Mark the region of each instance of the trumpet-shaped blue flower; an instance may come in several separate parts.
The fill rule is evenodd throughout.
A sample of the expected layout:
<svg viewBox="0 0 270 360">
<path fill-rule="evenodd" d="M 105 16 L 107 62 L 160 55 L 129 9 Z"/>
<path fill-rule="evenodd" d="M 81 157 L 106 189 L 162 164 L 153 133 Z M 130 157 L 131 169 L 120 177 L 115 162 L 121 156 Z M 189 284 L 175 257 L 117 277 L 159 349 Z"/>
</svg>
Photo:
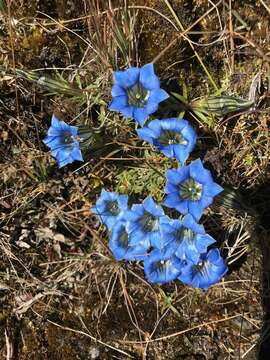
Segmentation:
<svg viewBox="0 0 270 360">
<path fill-rule="evenodd" d="M 223 188 L 214 182 L 210 172 L 204 168 L 200 159 L 196 159 L 190 165 L 181 167 L 175 170 L 170 169 L 166 171 L 167 178 L 167 182 L 164 190 L 167 195 L 164 201 L 164 205 L 171 208 L 174 208 L 184 215 L 190 213 L 198 222 L 203 212 L 203 210 L 213 202 L 213 198 L 221 192 Z"/>
<path fill-rule="evenodd" d="M 109 246 L 116 260 L 126 260 L 128 261 L 143 260 L 147 254 L 150 245 L 148 240 L 144 238 L 139 239 L 139 240 L 135 245 L 131 246 L 130 243 L 129 234 L 127 230 L 127 225 L 125 221 L 120 221 L 113 226 L 112 231 L 109 242 Z"/>
<path fill-rule="evenodd" d="M 160 230 L 160 220 L 166 217 L 162 208 L 156 204 L 153 200 L 151 196 L 148 196 L 143 202 L 142 204 L 134 204 L 131 209 L 131 211 L 127 212 L 125 218 L 127 221 L 127 228 L 130 233 L 130 243 L 132 246 L 139 242 L 143 239 L 149 241 L 149 245 L 156 247 L 157 244 L 159 244 L 161 235 Z"/>
<path fill-rule="evenodd" d="M 186 160 L 193 149 L 196 142 L 197 137 L 195 131 L 189 124 L 186 120 L 177 118 L 167 118 L 169 119 L 159 120 L 157 119 L 150 122 L 147 127 L 142 128 L 137 130 L 139 137 L 153 145 L 157 147 L 162 153 L 168 157 L 174 157 L 178 160 L 183 164 Z"/>
<path fill-rule="evenodd" d="M 184 264 L 179 258 L 170 254 L 161 251 L 157 249 L 153 249 L 144 261 L 144 270 L 147 280 L 153 283 L 164 284 L 174 280 L 178 277 L 181 271 Z"/>
<path fill-rule="evenodd" d="M 180 280 L 184 283 L 196 288 L 207 289 L 212 285 L 220 281 L 220 279 L 227 273 L 228 269 L 222 258 L 218 249 L 211 249 L 208 253 L 202 254 L 200 259 L 198 263 L 194 264 L 190 263 L 189 266 L 183 267 L 182 271 L 178 278 Z"/>
<path fill-rule="evenodd" d="M 167 240 L 168 244 L 165 249 L 171 253 L 176 255 L 179 259 L 184 260 L 191 261 L 194 263 L 198 262 L 201 254 L 207 252 L 207 247 L 215 242 L 213 238 L 205 232 L 203 225 L 197 224 L 193 217 L 189 213 L 181 220 L 177 220 L 163 221 L 161 225 L 161 230 L 163 237 Z"/>
<path fill-rule="evenodd" d="M 52 119 L 51 126 L 48 131 L 48 135 L 46 137 L 43 141 L 51 150 L 52 156 L 56 158 L 58 165 L 60 168 L 76 160 L 83 161 L 82 155 L 78 138 L 78 128 L 75 126 L 71 126 L 62 121 L 58 120 L 53 114 Z"/>
<path fill-rule="evenodd" d="M 115 225 L 115 223 L 121 219 L 128 209 L 128 195 L 120 195 L 114 192 L 108 192 L 103 189 L 99 198 L 96 203 L 96 206 L 91 209 L 93 213 L 97 215 L 101 222 L 105 224 L 109 230 Z"/>
<path fill-rule="evenodd" d="M 150 114 L 154 113 L 158 108 L 158 104 L 169 97 L 167 93 L 160 88 L 160 82 L 158 78 L 155 74 L 153 64 L 150 63 L 145 65 L 141 68 L 132 67 L 123 71 L 114 71 L 114 79 L 115 83 L 112 88 L 112 101 L 109 107 L 110 110 L 119 111 L 125 118 L 133 118 L 142 126 Z"/>
</svg>

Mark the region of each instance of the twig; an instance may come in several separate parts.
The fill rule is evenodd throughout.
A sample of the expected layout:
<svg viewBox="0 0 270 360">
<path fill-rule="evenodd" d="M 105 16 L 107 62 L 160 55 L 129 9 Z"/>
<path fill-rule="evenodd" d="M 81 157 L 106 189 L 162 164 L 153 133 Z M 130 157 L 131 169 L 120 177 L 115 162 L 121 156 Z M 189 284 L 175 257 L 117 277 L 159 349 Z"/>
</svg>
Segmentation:
<svg viewBox="0 0 270 360">
<path fill-rule="evenodd" d="M 13 360 L 13 347 L 12 342 L 11 342 L 9 337 L 8 334 L 7 330 L 5 328 L 5 334 L 6 350 L 6 360 Z"/>
<path fill-rule="evenodd" d="M 158 338 L 142 341 L 134 341 L 118 340 L 119 342 L 133 344 L 140 343 L 138 344 L 152 342 L 161 341 L 174 337 L 181 335 L 194 330 L 199 329 L 202 327 L 207 327 L 207 326 L 219 323 L 236 318 L 243 315 L 244 314 L 237 314 L 235 315 L 217 320 L 210 321 L 202 324 L 197 325 L 187 329 L 177 332 Z"/>
<path fill-rule="evenodd" d="M 268 12 L 270 16 L 270 9 L 263 0 L 259 0 L 260 2 L 265 8 Z"/>
</svg>

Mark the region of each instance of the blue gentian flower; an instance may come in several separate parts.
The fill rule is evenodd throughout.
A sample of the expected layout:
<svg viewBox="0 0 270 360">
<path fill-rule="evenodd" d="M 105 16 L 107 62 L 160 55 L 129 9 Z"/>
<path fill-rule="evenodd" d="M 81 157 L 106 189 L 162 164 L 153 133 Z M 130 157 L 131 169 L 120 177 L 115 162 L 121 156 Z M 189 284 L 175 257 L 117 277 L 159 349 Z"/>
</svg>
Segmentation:
<svg viewBox="0 0 270 360">
<path fill-rule="evenodd" d="M 144 270 L 147 280 L 153 283 L 164 284 L 174 280 L 178 277 L 180 273 L 183 266 L 183 262 L 175 256 L 168 254 L 157 249 L 155 249 L 150 252 L 148 256 L 144 261 Z"/>
<path fill-rule="evenodd" d="M 120 195 L 114 192 L 108 192 L 103 189 L 99 198 L 96 203 L 96 206 L 91 209 L 93 213 L 97 215 L 101 222 L 105 224 L 110 231 L 115 224 L 115 223 L 119 221 L 128 210 L 128 195 Z"/>
<path fill-rule="evenodd" d="M 207 252 L 208 245 L 210 245 L 216 242 L 210 235 L 206 234 L 204 227 L 196 222 L 192 216 L 189 214 L 184 216 L 182 220 L 166 220 L 161 223 L 161 228 L 162 236 L 167 239 L 168 244 L 165 248 L 165 250 L 176 255 L 176 256 L 182 260 L 192 261 L 194 263 L 198 263 L 201 253 Z"/>
<path fill-rule="evenodd" d="M 140 68 L 132 67 L 123 71 L 114 71 L 114 79 L 115 83 L 112 88 L 112 101 L 109 107 L 110 110 L 119 111 L 125 118 L 133 118 L 142 126 L 150 114 L 154 113 L 158 108 L 158 104 L 170 96 L 165 91 L 160 88 L 160 82 L 158 78 L 155 74 L 153 64 L 149 63 Z"/>
<path fill-rule="evenodd" d="M 153 200 L 151 196 L 148 196 L 143 202 L 142 204 L 134 204 L 129 212 L 124 216 L 127 221 L 127 227 L 130 234 L 130 244 L 134 245 L 139 242 L 143 239 L 149 241 L 149 246 L 158 247 L 160 243 L 160 239 L 161 235 L 160 230 L 160 223 L 161 219 L 165 217 L 162 207 L 157 205 Z"/>
<path fill-rule="evenodd" d="M 143 260 L 147 254 L 149 247 L 149 241 L 144 238 L 139 239 L 137 243 L 133 246 L 130 245 L 129 235 L 125 221 L 120 221 L 113 226 L 112 231 L 109 242 L 109 246 L 116 260 L 126 260 L 128 261 Z"/>
<path fill-rule="evenodd" d="M 194 264 L 190 263 L 189 266 L 184 266 L 178 278 L 180 280 L 184 283 L 196 288 L 207 289 L 212 285 L 220 281 L 220 279 L 227 273 L 228 269 L 222 258 L 218 249 L 211 249 L 208 253 L 202 254 L 200 259 L 198 263 Z"/>
<path fill-rule="evenodd" d="M 166 174 L 167 178 L 167 182 L 164 190 L 167 195 L 164 201 L 164 205 L 171 208 L 174 208 L 184 215 L 190 213 L 198 222 L 203 212 L 203 210 L 213 202 L 213 198 L 221 192 L 223 188 L 214 182 L 210 172 L 204 168 L 200 159 L 198 159 L 190 163 L 190 165 L 181 167 L 175 170 L 171 169 L 167 170 Z"/>
<path fill-rule="evenodd" d="M 137 130 L 139 137 L 153 145 L 157 147 L 162 153 L 168 157 L 173 157 L 180 161 L 183 165 L 186 160 L 193 149 L 196 142 L 197 137 L 195 131 L 189 124 L 186 120 L 177 118 L 167 118 L 169 119 L 159 120 L 157 119 L 150 122 L 147 126 Z"/>
<path fill-rule="evenodd" d="M 63 121 L 58 120 L 54 114 L 52 117 L 51 126 L 48 131 L 48 135 L 43 141 L 46 145 L 50 147 L 52 156 L 56 158 L 59 168 L 64 166 L 77 160 L 79 161 L 83 161 L 82 155 L 78 138 L 78 128 L 75 126 L 71 126 L 67 124 Z"/>
</svg>

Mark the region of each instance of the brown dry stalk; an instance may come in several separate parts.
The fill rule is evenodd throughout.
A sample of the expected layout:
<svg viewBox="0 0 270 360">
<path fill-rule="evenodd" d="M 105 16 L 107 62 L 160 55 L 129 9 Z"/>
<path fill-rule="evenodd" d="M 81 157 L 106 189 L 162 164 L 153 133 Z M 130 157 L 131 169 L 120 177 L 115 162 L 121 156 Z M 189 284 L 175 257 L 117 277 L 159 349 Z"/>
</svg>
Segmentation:
<svg viewBox="0 0 270 360">
<path fill-rule="evenodd" d="M 190 328 L 161 337 L 153 339 L 142 341 L 131 341 L 118 339 L 117 341 L 122 342 L 120 343 L 136 344 L 147 343 L 151 342 L 162 341 L 170 338 L 175 337 L 200 328 L 219 323 L 234 319 L 238 317 L 242 317 L 244 315 L 239 313 L 240 314 L 238 314 L 220 319 L 207 322 L 194 326 Z M 249 314 L 250 313 L 246 313 L 245 315 Z"/>
</svg>

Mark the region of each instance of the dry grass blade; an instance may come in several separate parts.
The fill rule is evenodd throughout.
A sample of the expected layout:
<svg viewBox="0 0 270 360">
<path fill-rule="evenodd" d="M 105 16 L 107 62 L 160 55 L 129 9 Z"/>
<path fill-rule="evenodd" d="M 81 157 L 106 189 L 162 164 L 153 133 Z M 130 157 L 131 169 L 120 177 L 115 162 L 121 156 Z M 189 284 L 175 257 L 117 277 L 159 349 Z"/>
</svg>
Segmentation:
<svg viewBox="0 0 270 360">
<path fill-rule="evenodd" d="M 132 344 L 141 343 L 149 343 L 161 341 L 171 338 L 179 336 L 191 331 L 202 328 L 202 327 L 206 327 L 213 324 L 223 323 L 223 322 L 231 320 L 242 316 L 242 314 L 237 314 L 235 315 L 226 317 L 222 319 L 211 321 L 197 325 L 187 329 L 170 334 L 160 337 L 153 339 L 152 339 L 145 341 L 138 341 L 118 340 L 119 342 Z"/>
</svg>

